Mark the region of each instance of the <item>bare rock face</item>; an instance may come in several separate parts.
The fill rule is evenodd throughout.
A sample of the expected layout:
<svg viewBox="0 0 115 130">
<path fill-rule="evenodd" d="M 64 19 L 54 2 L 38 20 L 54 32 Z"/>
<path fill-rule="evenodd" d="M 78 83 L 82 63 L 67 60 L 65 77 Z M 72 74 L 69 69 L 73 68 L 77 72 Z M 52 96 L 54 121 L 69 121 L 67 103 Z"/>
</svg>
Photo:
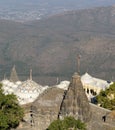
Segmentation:
<svg viewBox="0 0 115 130">
<path fill-rule="evenodd" d="M 60 111 L 58 117 L 61 118 L 65 117 L 66 116 L 72 116 L 85 122 L 86 122 L 90 121 L 91 117 L 91 115 L 90 106 L 87 98 L 83 89 L 82 82 L 81 84 L 80 76 L 76 73 L 72 76 L 72 80 L 67 91 L 66 91 L 64 96 L 60 107 Z"/>
</svg>

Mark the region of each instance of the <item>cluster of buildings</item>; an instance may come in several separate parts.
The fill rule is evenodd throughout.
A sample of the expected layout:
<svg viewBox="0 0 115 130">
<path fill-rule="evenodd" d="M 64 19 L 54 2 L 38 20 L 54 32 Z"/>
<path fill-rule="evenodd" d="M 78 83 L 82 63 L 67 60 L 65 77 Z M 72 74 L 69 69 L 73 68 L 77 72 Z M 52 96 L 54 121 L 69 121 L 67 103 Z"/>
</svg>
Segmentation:
<svg viewBox="0 0 115 130">
<path fill-rule="evenodd" d="M 17 74 L 15 67 L 15 65 L 12 69 L 11 73 L 10 78 L 9 80 L 5 78 L 1 82 L 3 86 L 3 89 L 5 94 L 9 94 L 13 93 L 17 96 L 19 103 L 20 104 L 22 105 L 30 103 L 35 101 L 41 93 L 45 92 L 43 91 L 49 88 L 49 86 L 43 86 L 39 84 L 34 81 L 33 82 L 32 75 L 32 70 L 30 70 L 30 76 L 28 80 L 24 81 L 20 81 Z M 89 101 L 94 97 L 99 94 L 101 90 L 104 90 L 109 87 L 112 83 L 104 80 L 98 79 L 93 77 L 87 73 L 85 73 L 85 74 L 81 76 L 81 81 L 83 85 L 83 88 L 89 100 Z M 51 87 L 56 87 L 65 90 L 67 90 L 70 83 L 69 81 L 61 81 L 60 84 L 58 84 Z"/>
<path fill-rule="evenodd" d="M 88 130 L 95 130 L 100 129 L 98 130 L 103 130 L 103 128 L 109 128 L 106 130 L 110 130 L 113 126 L 113 130 L 115 127 L 114 121 L 115 121 L 113 116 L 111 117 L 110 118 L 111 112 L 111 111 L 100 107 L 91 103 L 89 103 L 86 93 L 86 91 L 84 91 L 85 87 L 82 83 L 84 78 L 82 77 L 87 77 L 91 75 L 87 74 L 86 74 L 82 76 L 81 77 L 78 73 L 74 73 L 70 82 L 70 83 L 66 81 L 62 81 L 60 84 L 56 85 L 53 87 L 49 88 L 42 93 L 32 104 L 32 109 L 31 109 L 33 113 L 33 119 L 32 117 L 30 121 L 28 117 L 27 120 L 28 122 L 32 122 L 31 125 L 34 129 L 45 130 L 46 130 L 51 123 L 53 121 L 57 119 L 62 119 L 62 120 L 67 116 L 71 116 L 75 118 L 75 119 L 79 119 L 87 124 L 86 125 L 86 126 Z M 109 114 L 107 115 L 106 116 L 106 122 L 108 123 L 103 122 L 102 117 L 106 115 L 104 114 Z M 94 86 L 94 88 L 99 87 L 101 86 L 95 86 L 96 85 L 98 85 L 95 82 Z M 25 124 L 23 124 L 22 130 L 24 129 Z M 106 82 L 107 81 L 103 82 L 103 87 L 105 82 L 106 84 Z M 105 126 L 105 124 L 110 124 L 107 126 Z M 83 83 L 86 85 L 87 85 L 87 83 Z M 27 130 L 30 128 L 28 126 Z M 87 88 L 88 89 L 89 89 L 88 85 Z M 95 89 L 92 90 L 95 91 Z M 81 81 L 82 78 L 82 82 Z"/>
<path fill-rule="evenodd" d="M 20 105 L 22 105 L 30 103 L 36 100 L 36 99 L 39 95 L 40 94 L 46 89 L 47 89 L 48 86 L 44 86 L 44 87 L 41 85 L 32 80 L 32 70 L 30 70 L 30 75 L 29 79 L 26 79 L 28 80 L 22 82 L 22 81 L 19 80 L 15 67 L 16 66 L 14 66 L 11 72 L 10 78 L 9 80 L 7 79 L 2 80 L 1 82 L 3 86 L 2 87 L 4 91 L 5 94 L 9 94 L 14 93 L 17 97 Z"/>
<path fill-rule="evenodd" d="M 71 82 L 67 81 L 61 81 L 60 84 L 55 85 L 51 87 L 52 86 L 43 86 L 33 81 L 32 76 L 32 70 L 30 70 L 30 75 L 28 80 L 24 81 L 19 81 L 16 71 L 14 66 L 11 72 L 11 74 L 9 80 L 5 79 L 1 81 L 3 88 L 5 94 L 9 94 L 14 93 L 17 97 L 20 105 L 24 105 L 26 108 L 25 116 L 24 118 L 24 122 L 21 122 L 19 129 L 24 129 L 26 130 L 34 128 L 32 129 L 46 130 L 52 121 L 56 120 L 57 119 L 62 119 L 67 116 L 72 116 L 76 119 L 79 119 L 88 124 L 87 125 L 88 130 L 93 130 L 91 129 L 97 130 L 97 128 L 101 130 L 102 130 L 105 125 L 102 120 L 103 116 L 108 113 L 106 121 L 107 121 L 109 125 L 108 127 L 111 128 L 115 128 L 114 119 L 115 118 L 110 116 L 111 112 L 111 111 L 100 107 L 89 102 L 88 100 L 90 100 L 97 95 L 98 95 L 101 90 L 104 90 L 109 87 L 112 83 L 104 80 L 98 79 L 93 77 L 87 73 L 81 76 L 76 73 L 72 76 Z M 96 127 L 94 127 L 95 122 L 96 123 Z M 29 104 L 27 105 L 24 104 Z"/>
</svg>

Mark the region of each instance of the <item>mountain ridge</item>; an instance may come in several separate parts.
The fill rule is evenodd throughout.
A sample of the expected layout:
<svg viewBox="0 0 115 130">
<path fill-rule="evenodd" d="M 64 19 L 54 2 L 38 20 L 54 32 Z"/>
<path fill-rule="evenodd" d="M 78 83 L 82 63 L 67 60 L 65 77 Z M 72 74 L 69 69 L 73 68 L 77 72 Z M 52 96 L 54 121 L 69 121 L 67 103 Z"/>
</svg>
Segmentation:
<svg viewBox="0 0 115 130">
<path fill-rule="evenodd" d="M 1 27 L 0 34 L 0 61 L 1 71 L 0 69 L 1 74 L 5 73 L 6 71 L 9 76 L 9 70 L 15 63 L 17 67 L 17 70 L 21 76 L 28 75 L 28 69 L 33 68 L 34 76 L 35 74 L 38 82 L 40 76 L 63 77 L 70 78 L 74 71 L 77 71 L 77 63 L 76 59 L 79 54 L 81 55 L 81 75 L 87 71 L 92 75 L 96 75 L 94 76 L 97 77 L 110 80 L 115 74 L 114 68 L 115 64 L 115 50 L 114 52 L 115 46 L 115 37 L 114 39 L 115 33 L 115 17 L 114 10 L 115 12 L 115 7 L 104 7 L 100 8 L 90 9 L 75 11 L 71 11 L 65 14 L 61 15 L 52 16 L 46 19 L 41 20 L 22 24 L 23 23 L 8 22 L 8 20 L 5 24 L 5 20 L 2 24 L 0 19 L 0 29 Z M 44 83 L 44 78 L 39 80 Z"/>
</svg>

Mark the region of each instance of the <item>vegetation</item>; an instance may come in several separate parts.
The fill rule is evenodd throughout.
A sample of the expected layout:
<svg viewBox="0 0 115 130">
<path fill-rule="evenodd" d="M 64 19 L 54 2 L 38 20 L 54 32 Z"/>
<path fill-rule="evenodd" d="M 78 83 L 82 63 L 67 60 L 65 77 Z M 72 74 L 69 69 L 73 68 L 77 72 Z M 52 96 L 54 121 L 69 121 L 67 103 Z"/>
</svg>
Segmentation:
<svg viewBox="0 0 115 130">
<path fill-rule="evenodd" d="M 101 91 L 99 95 L 96 97 L 98 104 L 99 104 L 103 107 L 111 110 L 115 110 L 115 83 L 113 83 L 109 88 L 104 91 Z"/>
<path fill-rule="evenodd" d="M 70 129 L 75 130 L 79 129 L 80 130 L 86 130 L 86 126 L 85 123 L 84 123 L 79 120 L 74 119 L 74 117 L 65 117 L 64 120 L 59 120 L 59 119 L 52 122 L 48 128 L 47 130 L 69 130 Z"/>
<path fill-rule="evenodd" d="M 2 85 L 0 83 L 0 130 L 9 130 L 10 128 L 14 128 L 18 126 L 20 121 L 21 121 L 24 115 L 23 109 L 18 105 L 18 102 L 16 96 L 14 94 L 10 94 L 6 95 L 4 94 L 2 89 Z"/>
</svg>

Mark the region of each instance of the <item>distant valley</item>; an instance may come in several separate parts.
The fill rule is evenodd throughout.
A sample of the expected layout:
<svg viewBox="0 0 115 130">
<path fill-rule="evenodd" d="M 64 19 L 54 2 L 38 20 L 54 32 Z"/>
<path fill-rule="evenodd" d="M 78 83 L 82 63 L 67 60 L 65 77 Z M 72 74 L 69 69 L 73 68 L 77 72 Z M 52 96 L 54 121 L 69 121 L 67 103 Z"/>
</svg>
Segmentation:
<svg viewBox="0 0 115 130">
<path fill-rule="evenodd" d="M 115 1 L 113 0 L 102 0 L 104 1 L 98 0 L 64 0 L 48 0 L 50 1 L 42 0 L 22 0 L 18 1 L 14 0 L 1 0 L 0 3 L 0 19 L 10 20 L 20 22 L 26 22 L 31 21 L 38 20 L 49 17 L 50 16 L 64 12 L 73 10 L 86 9 L 95 7 L 104 6 L 115 5 Z"/>
<path fill-rule="evenodd" d="M 104 79 L 110 80 L 114 80 L 115 72 L 115 12 L 115 6 L 110 6 L 108 7 L 101 7 L 92 9 L 88 9 L 75 11 L 69 11 L 65 13 L 49 17 L 44 19 L 26 23 L 21 23 L 5 20 L 0 20 L 0 74 L 2 79 L 5 72 L 8 77 L 10 72 L 11 67 L 15 64 L 20 77 L 22 79 L 26 77 L 27 78 L 29 74 L 29 69 L 32 68 L 34 77 L 36 81 L 42 84 L 46 84 L 46 82 L 53 85 L 56 81 L 57 76 L 60 80 L 64 79 L 70 80 L 71 75 L 77 70 L 77 63 L 76 59 L 79 54 L 81 55 L 81 64 L 80 68 L 81 74 L 88 72 L 93 76 Z"/>
</svg>

